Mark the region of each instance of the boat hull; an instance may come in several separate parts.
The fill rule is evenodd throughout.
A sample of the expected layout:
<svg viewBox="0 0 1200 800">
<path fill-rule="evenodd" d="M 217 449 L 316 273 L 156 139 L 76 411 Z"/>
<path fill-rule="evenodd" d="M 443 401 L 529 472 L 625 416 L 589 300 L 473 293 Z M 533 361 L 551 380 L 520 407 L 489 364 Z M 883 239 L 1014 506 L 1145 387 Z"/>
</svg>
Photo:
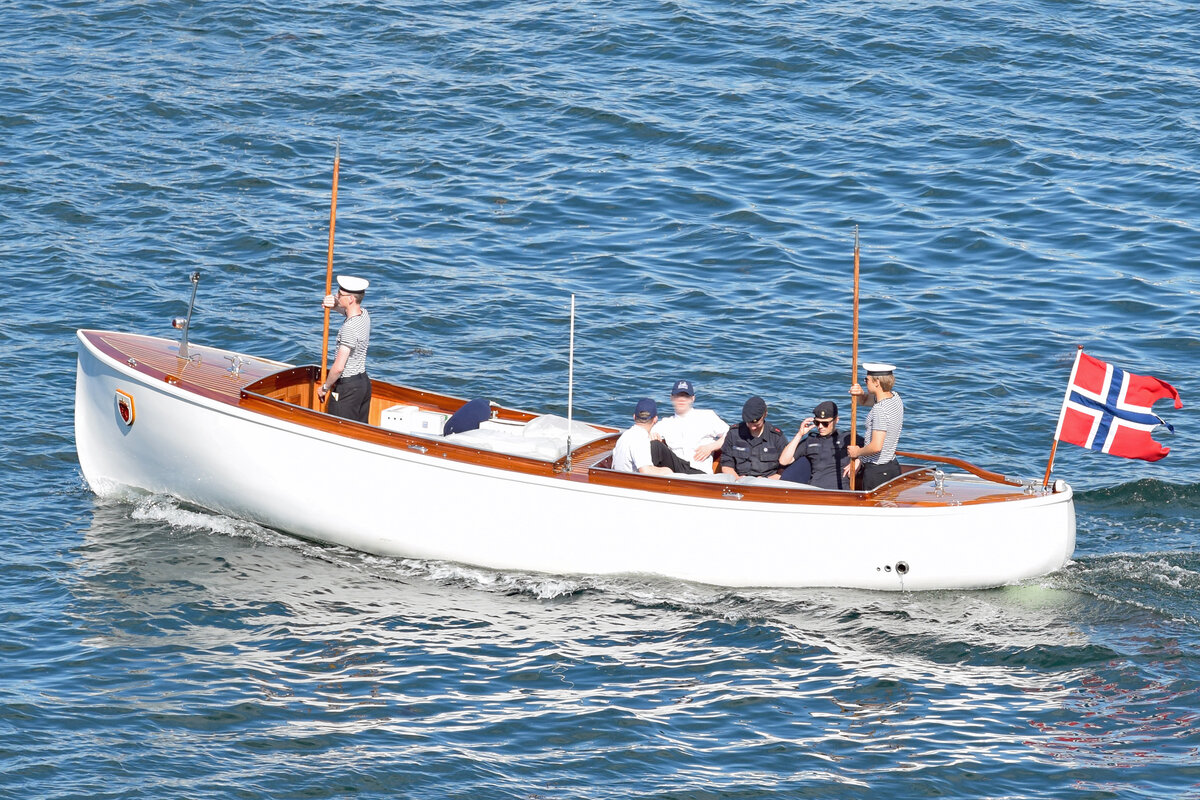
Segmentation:
<svg viewBox="0 0 1200 800">
<path fill-rule="evenodd" d="M 1042 575 L 1063 567 L 1074 551 L 1075 523 L 1071 490 L 995 504 L 901 508 L 754 502 L 735 499 L 681 496 L 514 471 L 430 456 L 415 449 L 384 446 L 270 416 L 201 395 L 147 375 L 101 351 L 80 334 L 75 416 L 77 450 L 84 476 L 95 492 L 105 495 L 136 490 L 173 496 L 189 503 L 309 539 L 381 555 L 452 561 L 494 569 L 567 574 L 650 574 L 729 587 L 845 587 L 904 590 L 993 587 Z M 122 419 L 118 391 L 133 399 L 137 413 L 131 425 Z"/>
</svg>

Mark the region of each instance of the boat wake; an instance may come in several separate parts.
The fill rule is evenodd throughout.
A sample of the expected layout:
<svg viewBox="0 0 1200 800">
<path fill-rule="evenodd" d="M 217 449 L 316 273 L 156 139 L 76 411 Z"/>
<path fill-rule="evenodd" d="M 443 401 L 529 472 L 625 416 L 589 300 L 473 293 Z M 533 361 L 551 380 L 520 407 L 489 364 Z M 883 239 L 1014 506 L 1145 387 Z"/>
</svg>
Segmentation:
<svg viewBox="0 0 1200 800">
<path fill-rule="evenodd" d="M 600 579 L 579 578 L 496 571 L 439 561 L 375 556 L 339 546 L 314 543 L 244 520 L 188 506 L 177 499 L 166 495 L 150 495 L 128 491 L 105 494 L 107 501 L 132 504 L 129 518 L 137 521 L 162 523 L 174 531 L 197 531 L 244 539 L 274 547 L 283 547 L 337 566 L 349 568 L 385 580 L 420 580 L 479 589 L 509 595 L 527 595 L 540 600 L 553 600 L 604 588 Z"/>
<path fill-rule="evenodd" d="M 1121 553 L 1079 557 L 1064 570 L 1046 578 L 1046 583 L 1054 587 L 1083 593 L 1104 601 L 1149 612 L 1157 617 L 1191 626 L 1200 624 L 1200 553 L 1171 551 L 1143 553 Z"/>
<path fill-rule="evenodd" d="M 1173 509 L 1177 510 L 1200 511 L 1200 484 L 1175 484 L 1152 479 L 1144 479 L 1114 486 L 1077 492 L 1075 498 L 1078 505 L 1097 510 L 1123 510 L 1137 507 L 1161 510 Z"/>
<path fill-rule="evenodd" d="M 771 641 L 813 652 L 813 659 L 843 666 L 885 663 L 918 677 L 953 670 L 965 681 L 1014 669 L 1057 675 L 1063 670 L 1109 663 L 1138 648 L 1163 649 L 1191 634 L 1200 618 L 1194 597 L 1200 597 L 1200 554 L 1185 552 L 1123 553 L 1083 556 L 1053 575 L 994 590 L 897 593 L 852 589 L 730 589 L 647 575 L 567 576 L 488 569 L 440 561 L 370 555 L 340 546 L 316 544 L 247 521 L 199 509 L 168 496 L 144 495 L 124 501 L 102 501 L 97 509 L 90 559 L 97 565 L 113 565 L 115 580 L 130 581 L 126 568 L 134 552 L 142 579 L 157 586 L 204 586 L 207 593 L 237 598 L 249 580 L 297 613 L 310 608 L 323 620 L 333 600 L 338 608 L 359 608 L 363 613 L 440 619 L 447 609 L 458 609 L 464 619 L 496 621 L 517 611 L 526 625 L 531 604 L 547 609 L 548 638 L 559 634 L 555 626 L 582 615 L 598 626 L 623 631 L 629 625 L 666 626 L 688 641 Z M 1140 633 L 1134 640 L 1095 635 L 1119 623 Z"/>
<path fill-rule="evenodd" d="M 283 539 L 290 538 L 250 522 L 197 509 L 186 508 L 173 498 L 155 495 L 138 498 L 130 515 L 133 520 L 161 522 L 176 530 L 197 530 L 276 544 Z"/>
<path fill-rule="evenodd" d="M 1070 566 L 1046 579 L 1050 585 L 1079 592 L 1136 609 L 1152 612 L 1158 617 L 1193 625 L 1200 620 L 1200 553 L 1195 552 L 1200 531 L 1200 484 L 1174 484 L 1157 480 L 1145 479 L 1076 494 L 1079 550 Z"/>
<path fill-rule="evenodd" d="M 505 595 L 526 596 L 539 601 L 562 601 L 592 593 L 640 607 L 657 607 L 745 622 L 775 618 L 793 608 L 806 614 L 823 609 L 861 608 L 879 600 L 879 593 L 857 590 L 728 589 L 651 576 L 566 576 L 514 571 L 501 571 L 442 561 L 376 556 L 334 545 L 312 543 L 254 523 L 192 507 L 170 496 L 125 493 L 106 497 L 112 501 L 133 504 L 129 516 L 135 520 L 161 523 L 172 529 L 208 532 L 289 550 L 384 581 L 429 582 Z M 1141 553 L 1131 552 L 1077 556 L 1075 561 L 1057 573 L 996 592 L 1062 591 L 1080 594 L 1190 624 L 1200 623 L 1200 611 L 1194 598 L 1200 597 L 1200 553 L 1170 550 Z M 1107 523 L 1120 525 L 1123 514 L 1134 513 L 1147 525 L 1146 514 L 1129 508 L 1149 503 L 1160 512 L 1167 503 L 1184 512 L 1200 504 L 1200 487 L 1171 485 L 1155 481 L 1138 482 L 1084 493 L 1086 506 Z M 986 593 L 921 593 L 928 597 Z"/>
</svg>

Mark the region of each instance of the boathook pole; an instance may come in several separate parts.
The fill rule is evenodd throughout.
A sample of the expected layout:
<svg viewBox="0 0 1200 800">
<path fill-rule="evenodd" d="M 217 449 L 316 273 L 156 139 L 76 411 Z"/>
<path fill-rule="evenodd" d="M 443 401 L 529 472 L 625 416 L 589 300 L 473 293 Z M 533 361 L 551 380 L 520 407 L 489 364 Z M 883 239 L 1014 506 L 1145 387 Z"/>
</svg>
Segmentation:
<svg viewBox="0 0 1200 800">
<path fill-rule="evenodd" d="M 858 225 L 855 229 L 854 252 L 853 287 L 852 342 L 852 385 L 857 382 L 858 356 L 859 306 L 859 285 L 860 265 Z M 850 444 L 855 444 L 857 436 L 857 395 L 852 395 L 850 431 Z M 851 491 L 856 488 L 856 470 L 852 469 L 849 478 L 849 487 Z"/>
<path fill-rule="evenodd" d="M 333 171 L 330 218 L 327 257 L 327 268 L 325 288 L 325 296 L 332 294 L 332 276 L 338 178 L 340 159 L 340 138 L 335 146 L 335 157 Z M 323 335 L 321 351 L 322 355 L 322 363 L 320 375 L 320 385 L 323 385 L 327 377 L 329 326 L 330 318 L 330 308 L 324 307 Z M 321 403 L 315 391 L 313 397 L 313 410 L 321 410 Z"/>
<path fill-rule="evenodd" d="M 568 380 L 567 439 L 566 443 L 567 447 L 565 461 L 565 471 L 570 473 L 572 466 L 571 454 L 572 450 L 571 439 L 573 404 L 573 363 L 575 316 L 575 295 L 571 294 L 569 346 L 568 369 Z"/>
</svg>

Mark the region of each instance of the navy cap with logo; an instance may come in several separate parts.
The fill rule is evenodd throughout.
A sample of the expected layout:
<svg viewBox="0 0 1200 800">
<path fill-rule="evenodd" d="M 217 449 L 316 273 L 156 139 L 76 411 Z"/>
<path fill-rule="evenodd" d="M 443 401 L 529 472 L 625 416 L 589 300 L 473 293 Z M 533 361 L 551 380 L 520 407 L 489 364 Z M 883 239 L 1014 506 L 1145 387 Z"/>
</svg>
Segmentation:
<svg viewBox="0 0 1200 800">
<path fill-rule="evenodd" d="M 643 398 L 638 401 L 635 409 L 634 416 L 637 421 L 642 422 L 648 421 L 657 416 L 657 404 L 652 398 Z"/>
<path fill-rule="evenodd" d="M 675 381 L 670 393 L 672 396 L 684 394 L 690 396 L 694 396 L 695 394 L 693 384 L 689 380 L 683 379 Z"/>
<path fill-rule="evenodd" d="M 813 416 L 815 420 L 820 420 L 825 421 L 833 419 L 838 416 L 838 409 L 836 404 L 832 401 L 823 401 L 816 406 L 813 412 Z"/>
<path fill-rule="evenodd" d="M 756 421 L 764 416 L 767 410 L 767 406 L 763 398 L 759 396 L 755 396 L 747 400 L 742 409 L 742 415 L 743 421 L 748 423 Z"/>
</svg>

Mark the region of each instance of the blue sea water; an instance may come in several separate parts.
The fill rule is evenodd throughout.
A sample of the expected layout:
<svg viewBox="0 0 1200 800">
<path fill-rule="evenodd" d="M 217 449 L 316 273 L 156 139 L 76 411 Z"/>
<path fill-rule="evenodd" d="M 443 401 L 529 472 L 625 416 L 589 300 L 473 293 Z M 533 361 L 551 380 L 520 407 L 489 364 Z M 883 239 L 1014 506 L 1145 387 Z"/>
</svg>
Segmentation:
<svg viewBox="0 0 1200 800">
<path fill-rule="evenodd" d="M 932 2 L 412 2 L 10 2 L 0 5 L 0 358 L 6 396 L 0 561 L 0 797 L 45 798 L 419 797 L 424 798 L 1200 798 L 1200 439 L 1195 415 L 1200 357 L 1200 18 L 1194 3 L 1039 0 L 964 5 Z M 575 414 L 619 425 L 640 395 L 664 396 L 677 376 L 696 381 L 701 402 L 731 420 L 750 393 L 768 398 L 771 419 L 790 433 L 818 400 L 843 397 L 850 378 L 853 230 L 862 238 L 862 358 L 895 362 L 906 407 L 905 448 L 959 456 L 1009 474 L 1041 477 L 1075 346 L 1123 367 L 1173 382 L 1185 408 L 1156 408 L 1177 430 L 1156 434 L 1173 452 L 1159 463 L 1130 462 L 1063 445 L 1054 470 L 1079 491 L 1077 557 L 1064 571 L 1018 586 L 983 592 L 732 591 L 659 579 L 502 573 L 318 547 L 161 497 L 101 502 L 83 483 L 73 445 L 74 330 L 92 326 L 171 336 L 168 319 L 185 311 L 191 270 L 202 272 L 192 340 L 304 364 L 318 361 L 333 149 L 341 144 L 335 262 L 338 270 L 371 278 L 372 372 L 379 377 L 528 408 L 565 412 L 569 295 L 578 299 Z M 520 510 L 507 510 L 490 524 L 520 526 Z M 445 525 L 479 524 L 448 509 Z"/>
</svg>

